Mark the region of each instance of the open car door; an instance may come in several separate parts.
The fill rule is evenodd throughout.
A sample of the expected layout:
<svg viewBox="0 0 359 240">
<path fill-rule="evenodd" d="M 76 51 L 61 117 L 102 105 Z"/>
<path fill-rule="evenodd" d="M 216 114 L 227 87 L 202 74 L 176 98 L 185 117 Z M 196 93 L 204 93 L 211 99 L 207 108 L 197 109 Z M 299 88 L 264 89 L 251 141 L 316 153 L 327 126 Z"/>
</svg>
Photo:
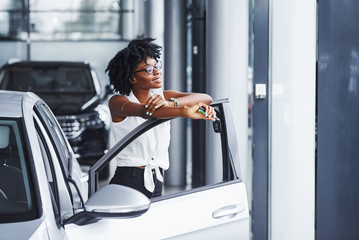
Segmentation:
<svg viewBox="0 0 359 240">
<path fill-rule="evenodd" d="M 249 239 L 249 219 L 248 204 L 245 186 L 240 176 L 238 146 L 232 117 L 229 107 L 228 100 L 218 100 L 211 105 L 216 109 L 218 119 L 216 122 L 206 121 L 206 139 L 212 142 L 211 149 L 207 149 L 206 165 L 205 169 L 206 183 L 193 189 L 189 184 L 186 189 L 174 193 L 151 199 L 151 203 L 145 213 L 137 217 L 106 218 L 91 224 L 80 226 L 67 226 L 67 232 L 70 239 L 90 239 L 94 238 L 101 239 L 208 239 Z M 98 190 L 98 173 L 103 168 L 122 150 L 139 136 L 150 129 L 168 120 L 158 119 L 151 119 L 140 125 L 108 151 L 90 170 L 90 195 Z"/>
</svg>

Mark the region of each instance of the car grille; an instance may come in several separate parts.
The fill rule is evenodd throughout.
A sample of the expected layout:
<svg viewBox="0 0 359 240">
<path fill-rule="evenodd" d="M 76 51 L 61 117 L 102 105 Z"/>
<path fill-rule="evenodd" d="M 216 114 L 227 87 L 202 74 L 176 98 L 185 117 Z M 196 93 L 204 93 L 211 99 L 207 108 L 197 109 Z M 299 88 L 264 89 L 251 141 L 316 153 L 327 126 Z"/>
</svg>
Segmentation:
<svg viewBox="0 0 359 240">
<path fill-rule="evenodd" d="M 60 125 L 64 132 L 67 138 L 70 139 L 76 138 L 83 133 L 84 130 L 88 128 L 100 128 L 104 127 L 104 123 L 103 122 L 99 117 L 98 113 L 94 111 L 94 113 L 83 114 L 79 115 L 59 116 L 57 116 L 58 122 L 59 120 Z"/>
</svg>

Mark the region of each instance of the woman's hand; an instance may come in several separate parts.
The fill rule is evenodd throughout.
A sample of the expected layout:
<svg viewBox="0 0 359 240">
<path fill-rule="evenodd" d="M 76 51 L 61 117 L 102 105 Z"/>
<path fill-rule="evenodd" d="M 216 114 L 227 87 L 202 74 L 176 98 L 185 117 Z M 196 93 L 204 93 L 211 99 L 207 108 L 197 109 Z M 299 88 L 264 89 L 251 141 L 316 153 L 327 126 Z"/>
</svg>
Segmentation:
<svg viewBox="0 0 359 240">
<path fill-rule="evenodd" d="M 185 118 L 186 117 L 193 119 L 202 119 L 215 121 L 216 113 L 213 107 L 203 103 L 199 103 L 190 107 L 184 107 Z"/>
<path fill-rule="evenodd" d="M 146 108 L 146 114 L 150 116 L 159 108 L 163 106 L 169 106 L 169 102 L 162 98 L 162 96 L 157 94 L 154 94 L 147 100 L 145 108 Z"/>
</svg>

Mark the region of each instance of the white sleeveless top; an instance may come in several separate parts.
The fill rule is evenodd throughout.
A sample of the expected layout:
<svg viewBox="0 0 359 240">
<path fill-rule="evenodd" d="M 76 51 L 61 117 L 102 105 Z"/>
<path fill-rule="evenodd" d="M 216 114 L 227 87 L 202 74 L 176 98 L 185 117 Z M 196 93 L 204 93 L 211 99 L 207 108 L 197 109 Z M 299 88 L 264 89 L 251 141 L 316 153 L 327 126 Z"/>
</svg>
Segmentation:
<svg viewBox="0 0 359 240">
<path fill-rule="evenodd" d="M 161 173 L 159 167 L 165 170 L 169 168 L 169 160 L 168 149 L 170 141 L 170 122 L 168 121 L 149 130 L 137 138 L 124 149 L 116 156 L 117 166 L 127 166 L 134 167 L 145 166 L 144 173 L 144 186 L 148 191 L 153 192 L 155 187 L 153 179 L 152 169 L 155 169 L 157 179 L 163 182 L 163 178 Z M 128 116 L 121 122 L 112 122 L 110 133 L 110 146 L 113 146 L 132 130 L 147 120 L 141 117 L 133 116 Z M 130 102 L 140 103 L 132 92 L 127 98 Z M 162 91 L 161 94 L 163 96 Z"/>
</svg>

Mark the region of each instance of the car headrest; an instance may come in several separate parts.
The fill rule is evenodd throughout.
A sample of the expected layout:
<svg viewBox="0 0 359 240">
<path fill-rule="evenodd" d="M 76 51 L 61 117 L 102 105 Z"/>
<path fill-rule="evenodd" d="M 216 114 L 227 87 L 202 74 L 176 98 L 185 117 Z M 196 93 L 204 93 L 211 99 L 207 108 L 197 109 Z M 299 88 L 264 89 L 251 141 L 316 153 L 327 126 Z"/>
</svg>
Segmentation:
<svg viewBox="0 0 359 240">
<path fill-rule="evenodd" d="M 0 149 L 2 149 L 8 147 L 9 143 L 10 135 L 10 128 L 7 126 L 0 126 Z"/>
</svg>

